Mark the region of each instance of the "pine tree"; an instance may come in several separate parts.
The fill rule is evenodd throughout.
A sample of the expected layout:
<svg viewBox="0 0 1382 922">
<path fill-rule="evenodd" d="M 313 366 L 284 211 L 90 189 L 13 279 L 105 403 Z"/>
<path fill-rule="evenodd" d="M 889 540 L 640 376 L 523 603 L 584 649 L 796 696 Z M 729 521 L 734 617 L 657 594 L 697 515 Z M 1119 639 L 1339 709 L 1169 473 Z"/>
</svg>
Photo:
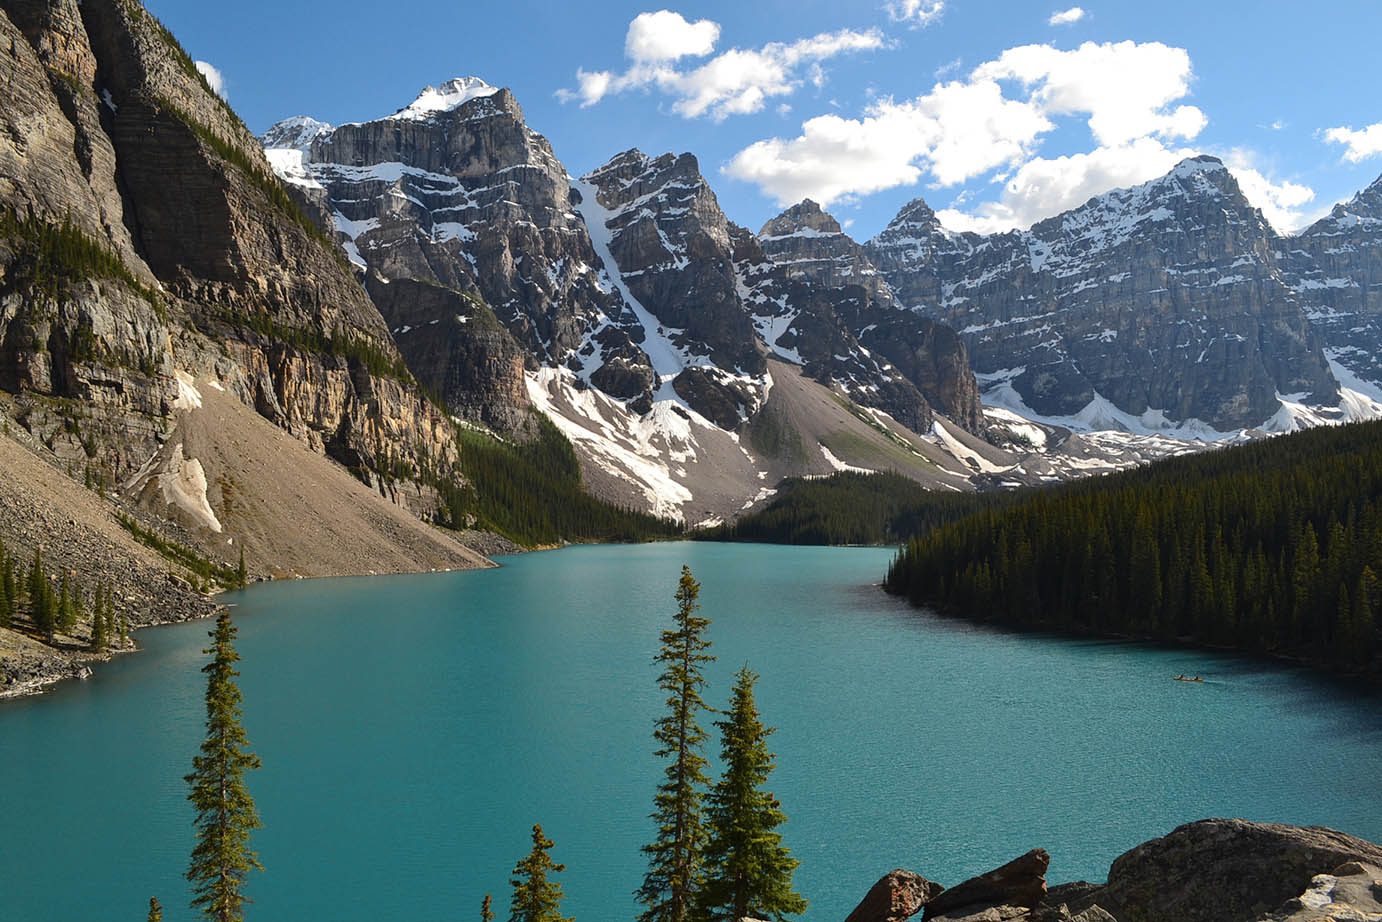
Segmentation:
<svg viewBox="0 0 1382 922">
<path fill-rule="evenodd" d="M 554 843 L 545 838 L 541 826 L 535 824 L 532 831 L 533 850 L 515 866 L 510 882 L 513 892 L 509 922 L 572 922 L 571 918 L 560 916 L 560 902 L 563 896 L 561 883 L 549 879 L 547 875 L 564 872 L 566 865 L 553 863 L 548 852 Z M 488 907 L 489 899 L 487 894 L 484 907 Z"/>
<path fill-rule="evenodd" d="M 494 918 L 491 895 L 487 892 L 483 899 L 481 909 L 482 922 L 493 922 Z"/>
<path fill-rule="evenodd" d="M 94 652 L 104 652 L 108 645 L 108 627 L 106 615 L 107 603 L 105 584 L 103 582 L 98 585 L 92 608 L 92 624 L 89 647 Z"/>
<path fill-rule="evenodd" d="M 156 897 L 151 897 L 148 918 L 148 922 L 162 922 L 163 917 L 162 908 Z"/>
<path fill-rule="evenodd" d="M 37 630 L 42 633 L 49 643 L 54 642 L 57 623 L 56 601 L 50 584 L 44 571 L 40 550 L 36 549 L 33 563 L 29 573 L 29 595 L 32 620 Z"/>
<path fill-rule="evenodd" d="M 262 825 L 244 780 L 244 772 L 261 767 L 259 758 L 248 750 L 248 738 L 240 722 L 242 696 L 233 679 L 240 674 L 233 667 L 240 659 L 232 644 L 236 633 L 227 610 L 222 611 L 211 634 L 213 646 L 204 652 L 214 657 L 202 670 L 206 675 L 207 734 L 199 755 L 193 758 L 193 771 L 184 778 L 191 788 L 188 798 L 195 806 L 197 839 L 185 877 L 192 883 L 195 895 L 191 905 L 216 922 L 240 922 L 246 897 L 240 892 L 251 870 L 263 870 L 249 844 L 251 832 Z"/>
<path fill-rule="evenodd" d="M 17 608 L 18 598 L 18 590 L 15 579 L 13 559 L 0 543 L 0 627 L 10 627 Z"/>
<path fill-rule="evenodd" d="M 705 833 L 702 802 L 708 783 L 703 752 L 706 734 L 697 721 L 698 712 L 707 708 L 700 694 L 705 682 L 700 668 L 716 658 L 705 652 L 711 644 L 704 636 L 711 620 L 697 615 L 699 587 L 688 566 L 683 565 L 676 597 L 675 629 L 662 631 L 662 649 L 653 661 L 664 665 L 658 686 L 667 693 L 667 713 L 656 722 L 654 736 L 659 745 L 656 756 L 670 759 L 655 799 L 655 808 L 651 816 L 658 824 L 657 840 L 642 849 L 649 859 L 649 868 L 636 896 L 646 907 L 638 922 L 686 922 L 693 908 L 693 901 L 703 879 L 702 867 Z"/>
<path fill-rule="evenodd" d="M 715 722 L 721 733 L 721 756 L 725 767 L 723 776 L 710 793 L 707 814 L 709 841 L 706 848 L 707 879 L 698 899 L 705 916 L 717 922 L 735 922 L 746 917 L 777 920 L 804 912 L 808 903 L 792 887 L 793 872 L 799 864 L 782 844 L 777 828 L 788 820 L 772 793 L 761 790 L 775 766 L 774 756 L 767 749 L 767 737 L 776 730 L 763 725 L 754 701 L 754 689 L 758 676 L 745 666 L 738 672 L 727 719 Z"/>
<path fill-rule="evenodd" d="M 236 572 L 236 588 L 243 589 L 247 587 L 247 572 L 245 562 L 243 546 L 239 549 L 239 559 Z"/>
<path fill-rule="evenodd" d="M 61 578 L 57 609 L 57 628 L 65 634 L 70 632 L 76 623 L 76 615 L 71 592 L 71 585 L 68 573 L 64 570 Z"/>
</svg>

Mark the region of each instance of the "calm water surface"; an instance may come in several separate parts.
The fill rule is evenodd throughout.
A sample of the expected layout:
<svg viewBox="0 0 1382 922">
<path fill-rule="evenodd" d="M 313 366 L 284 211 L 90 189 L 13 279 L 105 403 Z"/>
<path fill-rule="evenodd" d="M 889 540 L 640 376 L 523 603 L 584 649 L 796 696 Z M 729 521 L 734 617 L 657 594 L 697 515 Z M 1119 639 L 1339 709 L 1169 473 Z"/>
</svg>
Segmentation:
<svg viewBox="0 0 1382 922">
<path fill-rule="evenodd" d="M 631 547 L 584 547 L 504 559 L 504 568 L 482 572 L 278 583 L 235 594 L 247 731 L 265 766 L 249 780 L 265 824 L 253 840 L 267 871 L 253 877 L 251 920 L 443 920 L 475 918 L 486 890 L 506 916 L 509 874 L 540 821 L 566 864 L 564 909 L 580 922 L 632 920 L 658 764 L 652 757 L 651 725 L 661 706 L 652 660 L 683 561 L 697 573 L 715 647 L 708 700 L 725 703 L 733 671 L 746 662 L 763 676 L 757 693 L 780 764 L 771 784 L 791 819 L 785 831 L 812 922 L 838 922 L 882 872 L 903 865 L 949 885 L 1040 845 L 1052 853 L 1051 880 L 1102 879 L 1117 853 L 1190 819 L 1223 815 L 1329 826 L 1382 841 L 1382 697 L 1298 671 L 1195 652 L 1004 634 L 969 627 L 908 610 L 875 588 L 891 554 L 886 550 L 666 544 Z M 140 632 L 141 654 L 102 666 L 94 679 L 0 707 L 0 921 L 142 919 L 154 894 L 174 919 L 190 917 L 183 871 L 192 842 L 184 776 L 200 740 L 206 622 Z M 1181 671 L 1206 675 L 1203 686 L 1170 681 Z"/>
</svg>

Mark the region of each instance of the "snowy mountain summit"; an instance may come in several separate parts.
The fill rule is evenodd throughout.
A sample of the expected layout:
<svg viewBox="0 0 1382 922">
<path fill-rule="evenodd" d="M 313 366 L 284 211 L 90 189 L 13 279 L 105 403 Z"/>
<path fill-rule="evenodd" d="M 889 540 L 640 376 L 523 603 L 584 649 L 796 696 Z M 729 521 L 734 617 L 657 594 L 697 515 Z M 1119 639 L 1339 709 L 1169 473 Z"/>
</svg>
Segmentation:
<svg viewBox="0 0 1382 922">
<path fill-rule="evenodd" d="M 500 89 L 475 76 L 456 77 L 443 83 L 438 87 L 426 86 L 414 101 L 387 118 L 415 120 L 430 118 L 439 113 L 453 111 L 472 99 L 494 95 Z"/>
</svg>

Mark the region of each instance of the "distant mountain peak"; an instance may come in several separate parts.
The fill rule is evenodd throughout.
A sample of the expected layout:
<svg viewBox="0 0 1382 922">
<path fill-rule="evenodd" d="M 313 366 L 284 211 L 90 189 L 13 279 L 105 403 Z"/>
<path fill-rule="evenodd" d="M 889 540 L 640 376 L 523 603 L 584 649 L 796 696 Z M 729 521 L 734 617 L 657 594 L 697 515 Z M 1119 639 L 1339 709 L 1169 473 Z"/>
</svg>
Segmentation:
<svg viewBox="0 0 1382 922">
<path fill-rule="evenodd" d="M 767 222 L 760 231 L 758 237 L 763 238 L 781 237 L 804 232 L 819 234 L 841 234 L 842 228 L 838 221 L 813 200 L 807 198 Z"/>
<path fill-rule="evenodd" d="M 412 103 L 387 118 L 394 119 L 419 120 L 432 117 L 440 113 L 451 111 L 476 98 L 490 96 L 500 92 L 500 88 L 493 86 L 475 75 L 450 79 L 437 87 L 427 85 Z"/>
<path fill-rule="evenodd" d="M 306 152 L 315 139 L 331 132 L 334 128 L 330 124 L 305 116 L 295 116 L 283 120 L 273 125 L 259 140 L 265 149 L 295 149 Z"/>
</svg>

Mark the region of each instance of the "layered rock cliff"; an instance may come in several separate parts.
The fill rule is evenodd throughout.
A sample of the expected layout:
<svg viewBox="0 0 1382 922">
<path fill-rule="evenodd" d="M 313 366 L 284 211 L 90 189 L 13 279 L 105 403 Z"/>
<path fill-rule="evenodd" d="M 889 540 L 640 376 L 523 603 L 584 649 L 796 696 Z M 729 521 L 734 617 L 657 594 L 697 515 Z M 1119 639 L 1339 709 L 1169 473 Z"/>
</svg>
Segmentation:
<svg viewBox="0 0 1382 922">
<path fill-rule="evenodd" d="M 913 201 L 866 249 L 903 303 L 954 326 L 964 339 L 982 381 L 1008 385 L 1029 411 L 1048 417 L 1071 417 L 1104 404 L 1153 428 L 1201 423 L 1222 431 L 1263 425 L 1283 408 L 1278 395 L 1321 407 L 1339 404 L 1338 385 L 1277 255 L 1278 237 L 1258 211 L 1249 205 L 1228 170 L 1211 156 L 1185 160 L 1165 176 L 1135 188 L 1111 191 L 1074 210 L 1022 230 L 987 237 L 947 232 L 922 200 Z"/>
</svg>

